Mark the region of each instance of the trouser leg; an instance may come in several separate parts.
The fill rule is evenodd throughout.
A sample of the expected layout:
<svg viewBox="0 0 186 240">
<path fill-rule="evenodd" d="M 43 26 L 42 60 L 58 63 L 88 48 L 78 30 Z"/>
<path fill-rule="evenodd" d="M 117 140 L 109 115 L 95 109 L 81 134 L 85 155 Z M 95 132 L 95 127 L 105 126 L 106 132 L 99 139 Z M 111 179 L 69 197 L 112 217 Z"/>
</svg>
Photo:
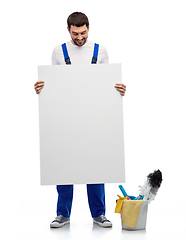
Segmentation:
<svg viewBox="0 0 186 240">
<path fill-rule="evenodd" d="M 93 218 L 97 217 L 102 214 L 105 215 L 105 185 L 103 184 L 87 184 L 87 191 L 89 206 L 91 213 L 91 214 Z"/>
<path fill-rule="evenodd" d="M 57 211 L 57 216 L 59 215 L 63 215 L 64 217 L 68 217 L 69 219 L 71 212 L 72 203 L 73 197 L 73 185 L 58 185 L 56 186 L 58 194 Z"/>
</svg>

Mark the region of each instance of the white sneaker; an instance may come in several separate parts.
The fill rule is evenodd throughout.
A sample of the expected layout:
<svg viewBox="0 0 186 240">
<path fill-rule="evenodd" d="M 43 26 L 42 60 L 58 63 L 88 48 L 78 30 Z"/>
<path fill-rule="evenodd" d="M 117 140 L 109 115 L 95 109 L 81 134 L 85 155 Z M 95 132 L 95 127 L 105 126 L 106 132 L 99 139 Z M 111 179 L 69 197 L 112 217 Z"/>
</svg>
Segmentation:
<svg viewBox="0 0 186 240">
<path fill-rule="evenodd" d="M 102 227 L 112 227 L 112 223 L 103 215 L 100 215 L 100 216 L 93 218 L 93 222 L 97 224 Z"/>
<path fill-rule="evenodd" d="M 70 222 L 70 218 L 67 218 L 61 215 L 60 215 L 55 218 L 55 219 L 50 225 L 51 228 L 57 228 L 62 227 L 66 224 L 69 224 Z"/>
</svg>

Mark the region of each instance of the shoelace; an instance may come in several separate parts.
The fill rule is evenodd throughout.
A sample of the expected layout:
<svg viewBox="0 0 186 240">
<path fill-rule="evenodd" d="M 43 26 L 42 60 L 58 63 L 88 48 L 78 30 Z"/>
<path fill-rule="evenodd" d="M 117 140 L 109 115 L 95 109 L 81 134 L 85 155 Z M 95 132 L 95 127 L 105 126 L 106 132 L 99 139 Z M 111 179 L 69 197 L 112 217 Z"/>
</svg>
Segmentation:
<svg viewBox="0 0 186 240">
<path fill-rule="evenodd" d="M 55 220 L 60 221 L 62 219 L 62 215 L 60 215 L 56 217 Z"/>
<path fill-rule="evenodd" d="M 100 216 L 100 217 L 102 221 L 102 222 L 107 221 L 108 221 L 106 217 L 103 215 Z"/>
</svg>

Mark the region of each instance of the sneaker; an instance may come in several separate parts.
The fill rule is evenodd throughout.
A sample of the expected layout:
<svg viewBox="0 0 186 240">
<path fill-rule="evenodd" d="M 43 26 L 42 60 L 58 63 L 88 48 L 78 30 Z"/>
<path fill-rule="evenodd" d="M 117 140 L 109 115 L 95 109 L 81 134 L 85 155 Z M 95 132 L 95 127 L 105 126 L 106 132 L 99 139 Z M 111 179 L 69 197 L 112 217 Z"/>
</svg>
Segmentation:
<svg viewBox="0 0 186 240">
<path fill-rule="evenodd" d="M 70 218 L 67 218 L 61 215 L 60 215 L 55 218 L 55 219 L 50 225 L 51 228 L 57 228 L 62 227 L 66 224 L 69 224 L 70 222 Z"/>
<path fill-rule="evenodd" d="M 100 215 L 100 216 L 93 218 L 93 222 L 97 224 L 102 227 L 112 227 L 112 223 L 103 215 Z"/>
</svg>

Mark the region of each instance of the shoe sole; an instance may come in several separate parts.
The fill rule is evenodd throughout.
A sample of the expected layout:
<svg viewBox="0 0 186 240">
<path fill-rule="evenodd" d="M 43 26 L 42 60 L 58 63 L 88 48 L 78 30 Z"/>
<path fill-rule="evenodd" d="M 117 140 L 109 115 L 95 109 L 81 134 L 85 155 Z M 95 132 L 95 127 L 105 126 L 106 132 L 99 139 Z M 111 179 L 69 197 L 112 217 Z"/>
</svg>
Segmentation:
<svg viewBox="0 0 186 240">
<path fill-rule="evenodd" d="M 93 221 L 93 222 L 99 225 L 99 226 L 107 228 L 112 227 L 112 224 L 108 222 L 109 223 L 101 223 L 94 220 Z"/>
<path fill-rule="evenodd" d="M 50 227 L 53 228 L 59 228 L 64 226 L 65 225 L 70 223 L 70 219 L 69 221 L 67 221 L 63 223 L 59 223 L 55 222 L 50 224 Z"/>
</svg>

